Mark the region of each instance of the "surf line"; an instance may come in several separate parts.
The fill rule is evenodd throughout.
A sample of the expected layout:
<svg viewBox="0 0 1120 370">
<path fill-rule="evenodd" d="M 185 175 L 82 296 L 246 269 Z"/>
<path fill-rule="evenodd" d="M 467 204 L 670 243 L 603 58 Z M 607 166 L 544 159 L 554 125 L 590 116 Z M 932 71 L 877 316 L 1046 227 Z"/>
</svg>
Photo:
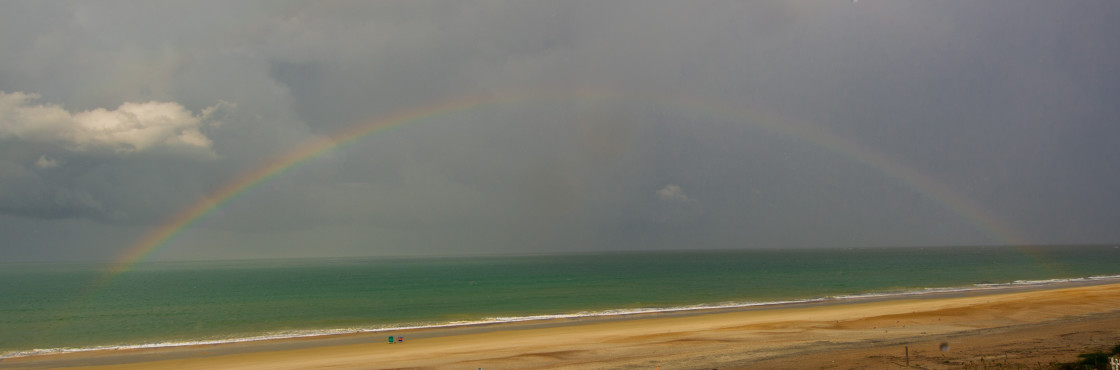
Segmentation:
<svg viewBox="0 0 1120 370">
<path fill-rule="evenodd" d="M 306 143 L 293 150 L 272 159 L 234 178 L 207 194 L 198 201 L 177 213 L 132 244 L 117 258 L 94 286 L 104 286 L 113 278 L 128 270 L 132 265 L 159 250 L 186 229 L 230 200 L 302 163 L 341 146 L 390 128 L 503 103 L 556 99 L 655 102 L 674 109 L 711 115 L 715 118 L 729 119 L 816 145 L 871 167 L 915 190 L 971 223 L 976 228 L 1000 242 L 1012 245 L 1026 245 L 1028 240 L 1012 227 L 978 204 L 960 195 L 944 184 L 885 155 L 819 127 L 763 115 L 737 106 L 669 96 L 618 93 L 608 90 L 588 88 L 562 91 L 545 91 L 473 96 L 437 102 L 366 121 Z"/>
</svg>

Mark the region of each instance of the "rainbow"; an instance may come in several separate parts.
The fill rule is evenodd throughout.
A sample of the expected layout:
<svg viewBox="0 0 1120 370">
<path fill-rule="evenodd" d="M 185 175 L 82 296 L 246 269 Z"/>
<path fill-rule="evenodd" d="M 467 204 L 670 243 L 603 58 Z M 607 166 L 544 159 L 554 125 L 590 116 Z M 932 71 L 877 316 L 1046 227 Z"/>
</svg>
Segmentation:
<svg viewBox="0 0 1120 370">
<path fill-rule="evenodd" d="M 808 142 L 863 163 L 908 186 L 962 217 L 979 229 L 1002 243 L 1013 245 L 1027 245 L 1029 238 L 984 208 L 957 193 L 950 187 L 881 153 L 816 126 L 793 122 L 746 111 L 740 107 L 674 97 L 639 94 L 620 94 L 602 90 L 583 89 L 558 92 L 475 96 L 444 101 L 381 117 L 355 125 L 318 139 L 310 141 L 231 180 L 147 233 L 118 256 L 96 286 L 103 286 L 114 277 L 128 270 L 132 265 L 159 250 L 178 235 L 230 200 L 300 164 L 338 147 L 393 127 L 501 103 L 558 98 L 575 99 L 604 99 L 630 101 L 654 101 L 661 104 L 743 122 L 759 128 L 786 135 Z"/>
<path fill-rule="evenodd" d="M 161 225 L 151 230 L 130 246 L 112 262 L 107 274 L 109 279 L 125 271 L 132 265 L 155 252 L 185 230 L 230 200 L 302 163 L 340 146 L 384 130 L 411 122 L 419 121 L 503 102 L 544 98 L 552 94 L 507 94 L 470 97 L 446 101 L 399 112 L 345 128 L 327 136 L 310 141 L 255 168 L 231 180 L 188 207 L 180 211 Z M 574 94 L 580 97 L 592 97 L 597 93 L 589 91 L 581 91 Z"/>
</svg>

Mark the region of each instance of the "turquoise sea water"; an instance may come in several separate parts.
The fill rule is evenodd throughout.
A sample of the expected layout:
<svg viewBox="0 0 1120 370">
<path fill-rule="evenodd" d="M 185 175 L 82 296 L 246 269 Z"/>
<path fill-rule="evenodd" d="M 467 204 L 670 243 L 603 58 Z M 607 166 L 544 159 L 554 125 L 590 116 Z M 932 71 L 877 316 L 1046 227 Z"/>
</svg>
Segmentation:
<svg viewBox="0 0 1120 370">
<path fill-rule="evenodd" d="M 13 356 L 48 350 L 234 340 L 241 338 L 295 335 L 467 322 L 503 321 L 554 315 L 582 315 L 706 306 L 722 306 L 870 294 L 893 294 L 924 291 L 929 288 L 966 288 L 989 284 L 1120 275 L 1120 247 L 1043 247 L 1039 248 L 971 247 L 758 251 L 649 252 L 511 257 L 420 259 L 344 259 L 142 263 L 100 288 L 90 288 L 104 267 L 96 264 L 0 264 L 0 356 Z"/>
</svg>

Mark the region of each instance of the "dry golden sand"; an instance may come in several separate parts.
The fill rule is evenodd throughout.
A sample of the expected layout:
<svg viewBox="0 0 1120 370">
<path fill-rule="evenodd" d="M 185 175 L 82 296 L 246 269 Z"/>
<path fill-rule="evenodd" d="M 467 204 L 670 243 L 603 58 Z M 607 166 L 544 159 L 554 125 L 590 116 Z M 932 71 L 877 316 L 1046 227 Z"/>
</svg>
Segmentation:
<svg viewBox="0 0 1120 370">
<path fill-rule="evenodd" d="M 503 325 L 481 330 L 407 332 L 405 343 L 385 344 L 384 335 L 362 334 L 344 341 L 324 339 L 290 340 L 255 346 L 228 344 L 189 348 L 91 352 L 8 359 L 0 363 L 0 367 L 52 367 L 94 365 L 82 368 L 193 368 L 218 369 L 387 368 L 529 369 L 536 368 L 840 368 L 904 368 L 907 348 L 912 368 L 1041 368 L 1056 361 L 1071 362 L 1083 351 L 1108 348 L 1120 342 L 1120 283 L 1040 290 L 922 297 L 879 301 L 716 312 L 692 315 L 656 315 L 610 320 L 586 320 L 546 325 Z M 940 351 L 940 344 L 948 342 L 949 351 Z"/>
</svg>

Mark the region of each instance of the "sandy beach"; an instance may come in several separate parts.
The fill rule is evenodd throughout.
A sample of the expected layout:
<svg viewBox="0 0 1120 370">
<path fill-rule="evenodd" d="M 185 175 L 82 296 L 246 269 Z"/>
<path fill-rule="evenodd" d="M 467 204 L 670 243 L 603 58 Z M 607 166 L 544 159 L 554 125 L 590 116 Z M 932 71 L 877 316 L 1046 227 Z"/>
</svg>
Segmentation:
<svg viewBox="0 0 1120 370">
<path fill-rule="evenodd" d="M 482 327 L 431 329 L 393 332 L 407 339 L 402 343 L 388 344 L 386 332 L 244 343 L 132 350 L 96 351 L 12 358 L 0 361 L 0 368 L 175 368 L 276 369 L 328 368 L 462 368 L 505 369 L 560 368 L 900 368 L 909 365 L 924 368 L 1044 368 L 1054 362 L 1068 362 L 1084 351 L 1109 348 L 1120 343 L 1120 283 L 1038 289 L 982 291 L 952 294 L 930 294 L 882 300 L 863 300 L 744 309 L 494 325 Z"/>
</svg>

